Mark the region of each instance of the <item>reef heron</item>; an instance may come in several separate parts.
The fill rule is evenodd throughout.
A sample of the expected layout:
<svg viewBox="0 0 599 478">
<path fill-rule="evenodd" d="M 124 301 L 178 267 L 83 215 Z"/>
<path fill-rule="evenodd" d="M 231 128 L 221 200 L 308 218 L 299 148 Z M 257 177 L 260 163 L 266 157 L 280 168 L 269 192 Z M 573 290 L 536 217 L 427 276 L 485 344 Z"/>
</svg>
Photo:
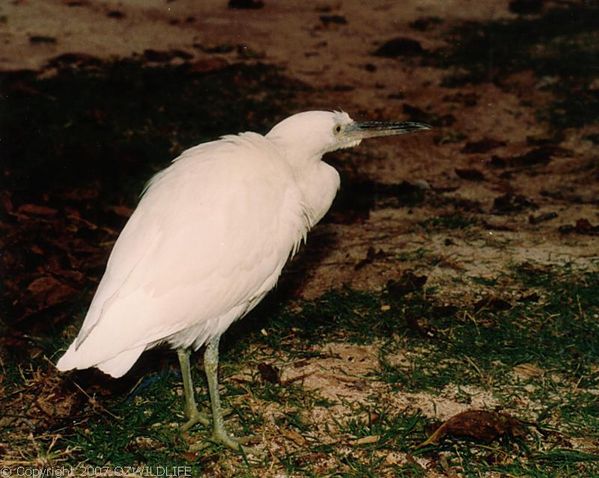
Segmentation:
<svg viewBox="0 0 599 478">
<path fill-rule="evenodd" d="M 321 159 L 325 153 L 358 145 L 363 139 L 400 134 L 429 129 L 425 124 L 413 122 L 355 122 L 345 112 L 308 111 L 288 117 L 276 125 L 265 135 L 249 132 L 226 136 L 188 149 L 150 180 L 137 206 L 115 244 L 78 336 L 56 364 L 60 371 L 96 367 L 113 377 L 123 376 L 145 350 L 165 342 L 177 350 L 182 373 L 187 421 L 182 427 L 185 431 L 196 423 L 213 424 L 212 440 L 237 450 L 243 447 L 225 429 L 218 387 L 218 355 L 219 339 L 232 323 L 250 312 L 275 285 L 285 264 L 295 253 L 308 232 L 328 211 L 339 188 L 340 178 L 336 170 Z M 199 412 L 195 399 L 189 362 L 190 352 L 205 345 L 204 362 L 210 396 L 212 419 Z"/>
</svg>

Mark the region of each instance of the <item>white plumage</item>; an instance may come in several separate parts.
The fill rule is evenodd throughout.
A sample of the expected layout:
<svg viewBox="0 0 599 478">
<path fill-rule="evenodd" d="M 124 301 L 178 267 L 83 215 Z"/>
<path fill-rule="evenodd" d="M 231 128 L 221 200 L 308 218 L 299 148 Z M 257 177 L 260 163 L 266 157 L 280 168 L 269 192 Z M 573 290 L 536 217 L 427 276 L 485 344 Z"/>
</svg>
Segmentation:
<svg viewBox="0 0 599 478">
<path fill-rule="evenodd" d="M 279 123 L 265 136 L 254 133 L 231 135 L 189 149 L 150 181 L 137 207 L 114 246 L 105 271 L 77 337 L 57 363 L 58 370 L 82 369 L 95 366 L 114 377 L 120 377 L 129 370 L 144 350 L 164 342 L 177 349 L 198 348 L 213 340 L 218 347 L 218 339 L 234 321 L 248 313 L 274 287 L 287 260 L 297 249 L 311 227 L 318 222 L 330 207 L 339 186 L 339 175 L 332 167 L 321 161 L 322 155 L 331 150 L 357 145 L 365 137 L 404 133 L 427 127 L 416 123 L 356 123 L 346 113 L 314 111 L 297 114 Z"/>
</svg>

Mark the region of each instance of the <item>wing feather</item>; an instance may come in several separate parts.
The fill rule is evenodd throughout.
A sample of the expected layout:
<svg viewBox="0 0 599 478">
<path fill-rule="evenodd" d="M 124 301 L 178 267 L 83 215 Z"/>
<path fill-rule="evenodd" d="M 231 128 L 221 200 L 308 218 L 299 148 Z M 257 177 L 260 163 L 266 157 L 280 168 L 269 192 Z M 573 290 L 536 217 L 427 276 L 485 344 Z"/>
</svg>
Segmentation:
<svg viewBox="0 0 599 478">
<path fill-rule="evenodd" d="M 187 346 L 196 339 L 192 334 L 216 335 L 221 333 L 237 318 L 245 313 L 274 286 L 284 264 L 308 229 L 301 199 L 292 171 L 267 139 L 257 134 L 246 133 L 202 145 L 187 151 L 150 182 L 139 204 L 114 246 L 107 267 L 75 343 L 58 364 L 59 368 L 84 368 L 108 361 L 124 352 L 153 344 L 186 330 L 190 331 Z"/>
</svg>

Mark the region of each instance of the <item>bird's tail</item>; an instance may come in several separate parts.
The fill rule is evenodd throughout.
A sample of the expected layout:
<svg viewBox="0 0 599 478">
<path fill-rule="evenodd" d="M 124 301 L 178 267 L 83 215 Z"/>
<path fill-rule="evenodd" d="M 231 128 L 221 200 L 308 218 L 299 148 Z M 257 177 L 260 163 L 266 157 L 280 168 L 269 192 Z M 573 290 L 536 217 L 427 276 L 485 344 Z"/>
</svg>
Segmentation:
<svg viewBox="0 0 599 478">
<path fill-rule="evenodd" d="M 126 350 L 107 360 L 97 363 L 93 363 L 86 359 L 84 352 L 81 348 L 77 350 L 74 342 L 62 357 L 58 361 L 56 366 L 59 371 L 66 371 L 74 369 L 83 369 L 93 367 L 97 367 L 105 373 L 115 378 L 123 376 L 133 365 L 146 348 L 146 346 L 142 345 L 132 349 Z"/>
</svg>

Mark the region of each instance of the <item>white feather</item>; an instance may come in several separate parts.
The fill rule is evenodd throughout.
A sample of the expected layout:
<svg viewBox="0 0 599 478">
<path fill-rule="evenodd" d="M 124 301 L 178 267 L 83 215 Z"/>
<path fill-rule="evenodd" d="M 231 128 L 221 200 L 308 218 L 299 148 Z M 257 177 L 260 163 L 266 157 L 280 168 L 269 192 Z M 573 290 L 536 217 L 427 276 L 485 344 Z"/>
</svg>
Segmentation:
<svg viewBox="0 0 599 478">
<path fill-rule="evenodd" d="M 308 231 L 328 210 L 339 186 L 339 176 L 335 170 L 321 161 L 321 155 L 333 148 L 333 125 L 340 121 L 351 122 L 345 113 L 312 112 L 313 116 L 296 115 L 308 131 L 315 131 L 322 136 L 289 135 L 289 120 L 280 123 L 266 136 L 250 133 L 230 136 L 189 149 L 150 181 L 140 202 L 115 244 L 106 268 L 77 338 L 57 363 L 59 370 L 80 369 L 95 366 L 115 377 L 125 374 L 144 350 L 165 341 L 174 347 L 199 347 L 213 337 L 219 336 L 237 319 L 249 312 L 275 285 L 285 263 L 296 250 Z"/>
<path fill-rule="evenodd" d="M 300 191 L 295 182 L 292 169 L 280 157 L 273 145 L 261 136 L 248 133 L 199 146 L 186 152 L 166 170 L 155 177 L 116 243 L 110 257 L 105 274 L 95 295 L 76 342 L 59 361 L 58 369 L 85 368 L 106 362 L 122 355 L 125 361 L 134 361 L 144 348 L 166 339 L 175 346 L 200 346 L 209 338 L 222 334 L 234 320 L 246 313 L 257 297 L 261 297 L 274 286 L 284 264 L 308 229 Z M 111 373 L 111 366 L 104 366 L 106 372 Z M 138 355 L 133 359 L 132 350 Z"/>
</svg>

